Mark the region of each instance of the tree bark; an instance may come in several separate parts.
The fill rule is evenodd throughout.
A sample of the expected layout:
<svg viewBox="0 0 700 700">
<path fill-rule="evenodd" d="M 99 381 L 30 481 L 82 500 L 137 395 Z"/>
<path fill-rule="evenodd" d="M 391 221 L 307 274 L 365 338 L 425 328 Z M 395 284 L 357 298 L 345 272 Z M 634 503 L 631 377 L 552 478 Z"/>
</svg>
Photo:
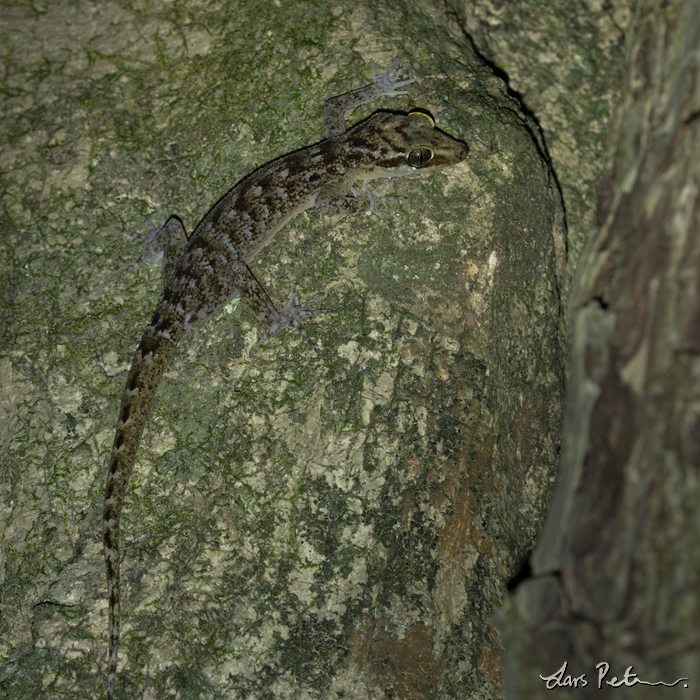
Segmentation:
<svg viewBox="0 0 700 700">
<path fill-rule="evenodd" d="M 700 463 L 700 99 L 700 2 L 639 1 L 628 37 L 626 77 L 615 152 L 599 195 L 599 227 L 581 258 L 572 304 L 573 354 L 558 482 L 545 529 L 531 560 L 532 576 L 520 584 L 499 617 L 506 643 L 505 682 L 507 698 L 552 697 L 543 680 L 567 664 L 558 681 L 570 687 L 557 697 L 671 698 L 700 685 L 700 608 L 699 604 L 700 532 L 698 467 Z M 648 683 L 678 684 L 673 689 L 636 683 L 629 673 Z M 626 684 L 617 689 L 607 684 L 615 675 L 620 683 L 631 665 Z M 599 674 L 607 669 L 601 663 L 610 665 L 599 690 Z"/>
</svg>

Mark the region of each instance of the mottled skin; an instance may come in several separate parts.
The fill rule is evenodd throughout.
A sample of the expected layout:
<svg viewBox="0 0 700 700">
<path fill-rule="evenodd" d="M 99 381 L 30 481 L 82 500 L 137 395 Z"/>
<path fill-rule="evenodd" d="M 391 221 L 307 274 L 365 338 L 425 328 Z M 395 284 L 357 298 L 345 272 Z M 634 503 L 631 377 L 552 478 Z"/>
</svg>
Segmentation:
<svg viewBox="0 0 700 700">
<path fill-rule="evenodd" d="M 323 111 L 328 137 L 322 142 L 272 161 L 238 183 L 210 210 L 189 239 L 180 220 L 172 216 L 165 225 L 140 238 L 147 243 L 146 259 L 157 260 L 164 256 L 163 293 L 136 352 L 124 389 L 109 467 L 103 514 L 103 538 L 109 598 L 110 640 L 108 699 L 113 698 L 120 630 L 119 523 L 123 500 L 154 394 L 182 336 L 193 323 L 218 312 L 232 299 L 240 294 L 269 332 L 250 349 L 251 356 L 262 342 L 288 326 L 295 326 L 310 343 L 300 322 L 324 311 L 305 308 L 316 298 L 295 307 L 295 294 L 279 312 L 248 268 L 258 253 L 289 220 L 309 207 L 327 213 L 353 214 L 369 210 L 381 216 L 376 205 L 394 198 L 381 198 L 367 188 L 368 179 L 400 177 L 424 169 L 459 163 L 466 157 L 467 145 L 434 129 L 431 118 L 419 113 L 404 115 L 380 112 L 346 132 L 345 115 L 348 110 L 383 95 L 405 94 L 397 88 L 414 81 L 396 82 L 404 66 L 397 68 L 397 58 L 384 76 L 377 76 L 372 63 L 374 84 L 328 100 Z M 356 180 L 365 180 L 364 188 L 357 193 L 351 186 Z"/>
</svg>

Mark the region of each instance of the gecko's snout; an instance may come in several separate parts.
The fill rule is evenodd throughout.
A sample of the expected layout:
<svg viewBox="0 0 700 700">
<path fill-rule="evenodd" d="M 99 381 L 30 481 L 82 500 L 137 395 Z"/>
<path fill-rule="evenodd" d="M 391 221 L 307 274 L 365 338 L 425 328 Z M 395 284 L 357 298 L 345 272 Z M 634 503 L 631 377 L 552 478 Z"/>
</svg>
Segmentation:
<svg viewBox="0 0 700 700">
<path fill-rule="evenodd" d="M 455 152 L 456 160 L 459 162 L 463 161 L 467 157 L 469 150 L 469 148 L 466 142 L 462 141 L 457 141 L 456 148 L 456 154 Z"/>
<path fill-rule="evenodd" d="M 454 142 L 449 144 L 448 148 L 441 153 L 436 153 L 436 165 L 453 165 L 461 162 L 466 159 L 469 149 L 466 143 L 462 142 Z"/>
</svg>

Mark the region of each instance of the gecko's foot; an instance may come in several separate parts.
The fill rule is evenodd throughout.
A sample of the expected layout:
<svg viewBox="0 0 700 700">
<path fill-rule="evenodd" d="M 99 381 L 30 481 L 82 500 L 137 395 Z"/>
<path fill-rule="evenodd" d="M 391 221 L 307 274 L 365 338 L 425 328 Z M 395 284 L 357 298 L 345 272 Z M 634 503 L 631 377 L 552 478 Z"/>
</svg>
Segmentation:
<svg viewBox="0 0 700 700">
<path fill-rule="evenodd" d="M 332 309 L 307 310 L 307 307 L 319 298 L 325 296 L 325 293 L 320 293 L 315 295 L 307 301 L 297 306 L 293 305 L 298 295 L 295 291 L 290 297 L 288 302 L 279 312 L 280 320 L 271 325 L 269 332 L 255 343 L 251 348 L 249 352 L 250 357 L 254 356 L 259 346 L 264 343 L 285 328 L 293 326 L 297 329 L 316 354 L 319 354 L 319 350 L 311 340 L 301 323 L 302 321 L 313 317 L 323 313 L 335 313 Z"/>
<path fill-rule="evenodd" d="M 382 89 L 382 94 L 386 96 L 394 96 L 407 94 L 407 90 L 400 90 L 396 89 L 416 81 L 411 78 L 397 82 L 400 75 L 408 63 L 405 62 L 397 68 L 396 67 L 400 59 L 396 57 L 384 75 L 380 77 L 376 72 L 372 58 L 370 61 L 374 83 L 377 86 Z"/>
<path fill-rule="evenodd" d="M 142 257 L 144 261 L 155 263 L 162 259 L 164 254 L 164 250 L 162 246 L 158 244 L 156 238 L 165 225 L 165 205 L 161 209 L 161 216 L 160 223 L 156 225 L 150 221 L 144 214 L 139 214 L 145 221 L 148 231 L 147 233 L 140 233 L 116 228 L 117 231 L 128 235 L 144 243 L 144 251 Z"/>
<path fill-rule="evenodd" d="M 388 181 L 374 190 L 369 190 L 368 181 L 365 179 L 362 189 L 357 192 L 351 185 L 351 192 L 356 199 L 365 200 L 368 214 L 374 214 L 383 220 L 391 228 L 393 228 L 392 223 L 378 210 L 378 205 L 387 202 L 406 198 L 400 196 L 384 197 L 376 196 L 380 193 L 389 185 L 390 181 Z"/>
</svg>

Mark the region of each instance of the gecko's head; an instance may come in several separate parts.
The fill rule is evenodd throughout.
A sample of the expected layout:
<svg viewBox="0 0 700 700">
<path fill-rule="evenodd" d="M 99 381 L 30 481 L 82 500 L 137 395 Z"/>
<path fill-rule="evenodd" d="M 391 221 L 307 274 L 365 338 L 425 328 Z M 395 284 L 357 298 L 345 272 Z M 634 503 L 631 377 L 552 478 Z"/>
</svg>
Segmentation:
<svg viewBox="0 0 700 700">
<path fill-rule="evenodd" d="M 364 178 L 386 177 L 400 177 L 419 170 L 456 164 L 464 160 L 468 151 L 467 144 L 451 137 L 435 128 L 433 118 L 422 112 L 412 112 L 407 115 L 401 115 L 386 113 L 378 113 L 352 131 L 353 141 L 357 140 L 357 145 L 369 155 L 369 163 L 365 161 L 362 168 Z"/>
</svg>

